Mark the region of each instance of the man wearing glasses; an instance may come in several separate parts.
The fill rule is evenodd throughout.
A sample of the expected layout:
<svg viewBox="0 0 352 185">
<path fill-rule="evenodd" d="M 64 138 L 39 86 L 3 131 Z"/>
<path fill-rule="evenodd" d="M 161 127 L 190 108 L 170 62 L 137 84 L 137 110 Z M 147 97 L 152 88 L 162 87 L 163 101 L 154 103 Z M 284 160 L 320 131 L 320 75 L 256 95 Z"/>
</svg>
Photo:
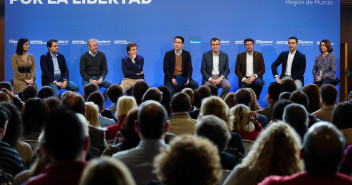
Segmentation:
<svg viewBox="0 0 352 185">
<path fill-rule="evenodd" d="M 202 80 L 202 84 L 206 85 L 208 84 L 212 84 L 216 86 L 218 88 L 222 88 L 222 91 L 220 95 L 221 98 L 224 99 L 230 90 L 231 86 L 227 79 L 227 77 L 230 71 L 229 67 L 228 56 L 226 53 L 220 51 L 220 40 L 217 38 L 212 38 L 210 42 L 210 47 L 211 45 L 212 50 L 204 53 L 202 59 L 201 72 L 203 76 Z"/>
</svg>

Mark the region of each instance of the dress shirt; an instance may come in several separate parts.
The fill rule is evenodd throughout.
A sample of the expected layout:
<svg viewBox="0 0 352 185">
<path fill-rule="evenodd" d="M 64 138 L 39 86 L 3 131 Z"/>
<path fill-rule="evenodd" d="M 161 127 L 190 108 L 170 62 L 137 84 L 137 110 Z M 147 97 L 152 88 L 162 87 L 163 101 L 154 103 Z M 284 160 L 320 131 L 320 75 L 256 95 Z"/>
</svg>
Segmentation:
<svg viewBox="0 0 352 185">
<path fill-rule="evenodd" d="M 59 67 L 57 58 L 58 54 L 58 53 L 55 55 L 54 55 L 51 53 L 50 53 L 52 58 L 54 70 L 54 76 L 61 76 L 61 72 Z"/>
<path fill-rule="evenodd" d="M 285 74 L 287 76 L 291 76 L 291 70 L 294 57 L 297 50 L 296 49 L 293 53 L 289 52 L 288 55 L 287 64 Z"/>
<path fill-rule="evenodd" d="M 181 50 L 178 54 L 176 51 L 175 49 L 175 55 L 179 56 L 180 55 L 182 54 L 182 48 Z"/>
<path fill-rule="evenodd" d="M 247 51 L 246 53 L 246 77 L 250 77 L 254 75 L 253 68 L 253 51 L 252 54 L 249 54 Z"/>
<path fill-rule="evenodd" d="M 217 55 L 213 53 L 213 64 L 212 75 L 219 75 L 219 54 L 217 54 Z"/>
<path fill-rule="evenodd" d="M 96 56 L 98 52 L 97 51 L 94 55 L 89 49 L 89 54 L 93 57 L 95 57 Z"/>
</svg>

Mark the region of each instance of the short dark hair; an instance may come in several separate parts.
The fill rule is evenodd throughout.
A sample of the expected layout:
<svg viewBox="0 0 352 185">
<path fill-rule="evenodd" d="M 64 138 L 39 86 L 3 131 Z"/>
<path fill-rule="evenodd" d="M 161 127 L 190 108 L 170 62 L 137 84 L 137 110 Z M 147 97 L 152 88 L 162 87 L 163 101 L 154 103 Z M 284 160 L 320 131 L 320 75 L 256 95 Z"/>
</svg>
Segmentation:
<svg viewBox="0 0 352 185">
<path fill-rule="evenodd" d="M 350 102 L 342 102 L 337 105 L 334 111 L 332 118 L 332 123 L 337 126 L 337 128 L 341 130 L 349 128 L 352 128 L 352 116 L 350 115 L 352 112 L 352 103 Z"/>
<path fill-rule="evenodd" d="M 129 51 L 130 51 L 132 47 L 137 47 L 138 48 L 137 44 L 133 42 L 129 42 L 131 43 L 128 43 L 126 48 L 127 50 L 127 54 L 128 52 Z"/>
<path fill-rule="evenodd" d="M 83 96 L 85 100 L 87 99 L 90 94 L 96 91 L 99 91 L 99 86 L 95 83 L 89 83 L 85 85 L 84 84 L 83 92 Z"/>
<path fill-rule="evenodd" d="M 276 82 L 271 82 L 269 85 L 268 90 L 268 94 L 269 94 L 271 99 L 275 101 L 277 101 L 279 98 L 280 93 L 283 91 L 282 88 L 281 84 L 280 84 Z"/>
<path fill-rule="evenodd" d="M 169 88 L 166 86 L 162 85 L 157 87 L 163 94 L 162 95 L 162 101 L 160 102 L 164 107 L 167 111 L 169 116 L 171 112 L 170 111 L 171 94 L 171 92 Z"/>
<path fill-rule="evenodd" d="M 297 42 L 295 43 L 298 43 L 298 38 L 294 36 L 291 36 L 291 38 L 290 36 L 288 40 L 293 39 Z"/>
<path fill-rule="evenodd" d="M 134 84 L 132 94 L 135 99 L 137 103 L 137 105 L 140 105 L 142 103 L 142 99 L 144 94 L 149 88 L 148 84 L 144 81 L 138 81 Z"/>
<path fill-rule="evenodd" d="M 27 41 L 28 43 L 28 39 L 24 38 L 20 38 L 18 41 L 17 45 L 16 52 L 18 55 L 22 55 L 23 53 L 23 46 Z"/>
<path fill-rule="evenodd" d="M 1 81 L 0 84 L 0 89 L 3 88 L 4 88 L 10 91 L 11 92 L 13 92 L 13 89 L 11 83 L 6 81 Z"/>
<path fill-rule="evenodd" d="M 167 113 L 165 109 L 160 103 L 153 100 L 149 100 L 145 102 L 143 102 L 140 106 L 140 110 L 138 113 L 138 120 L 139 130 L 143 137 L 147 139 L 160 139 L 163 133 L 164 133 L 166 122 L 167 117 Z"/>
<path fill-rule="evenodd" d="M 211 42 L 219 41 L 220 43 L 220 40 L 218 38 L 214 37 L 212 39 L 211 37 L 210 43 L 211 45 Z"/>
<path fill-rule="evenodd" d="M 211 94 L 211 95 L 218 96 L 218 89 L 215 85 L 211 84 L 205 84 L 210 88 Z"/>
<path fill-rule="evenodd" d="M 301 90 L 297 90 L 295 91 L 291 94 L 291 95 L 289 99 L 290 100 L 295 103 L 296 103 L 303 105 L 307 110 L 309 105 L 309 100 L 307 95 L 302 91 Z"/>
<path fill-rule="evenodd" d="M 279 100 L 283 100 L 284 99 L 289 100 L 289 99 L 291 95 L 291 93 L 289 92 L 282 92 L 281 94 L 280 92 L 279 99 Z"/>
<path fill-rule="evenodd" d="M 276 102 L 275 103 L 273 107 L 272 114 L 272 120 L 283 120 L 283 116 L 284 108 L 288 105 L 292 103 L 293 103 L 293 102 L 289 100 L 283 99 L 284 100 L 279 100 Z"/>
<path fill-rule="evenodd" d="M 45 98 L 44 100 L 46 103 L 49 109 L 49 111 L 50 111 L 61 106 L 61 102 L 57 97 L 53 96 L 54 97 Z"/>
<path fill-rule="evenodd" d="M 53 43 L 56 42 L 57 44 L 58 41 L 54 39 L 50 39 L 52 40 L 47 41 L 47 47 L 50 48 L 51 48 Z"/>
<path fill-rule="evenodd" d="M 321 86 L 320 89 L 321 98 L 323 99 L 326 105 L 332 105 L 336 103 L 337 101 L 337 92 L 338 94 L 336 87 L 330 84 L 325 84 Z"/>
<path fill-rule="evenodd" d="M 251 102 L 253 98 L 251 92 L 247 89 L 242 88 L 242 89 L 237 90 L 235 94 L 234 99 L 236 100 L 237 104 L 243 104 L 247 106 L 248 107 L 250 106 L 250 102 Z"/>
<path fill-rule="evenodd" d="M 10 116 L 9 110 L 6 110 L 8 109 L 0 105 L 0 128 L 6 128 L 9 120 Z"/>
<path fill-rule="evenodd" d="M 203 85 L 201 86 L 197 89 L 194 92 L 194 103 L 195 107 L 200 108 L 201 106 L 202 101 L 203 99 L 208 97 L 211 96 L 211 92 L 209 86 Z"/>
<path fill-rule="evenodd" d="M 33 98 L 37 96 L 37 89 L 36 87 L 31 85 L 27 85 L 27 86 L 23 88 L 22 95 L 23 101 L 26 102 L 29 98 Z"/>
<path fill-rule="evenodd" d="M 288 105 L 284 108 L 283 119 L 284 121 L 294 128 L 296 132 L 300 135 L 301 139 L 303 139 L 305 133 L 307 132 L 308 128 L 308 113 L 305 107 L 302 105 L 295 103 L 291 103 L 293 104 Z"/>
<path fill-rule="evenodd" d="M 38 98 L 43 99 L 48 97 L 55 96 L 54 93 L 53 89 L 49 86 L 43 86 L 43 87 L 39 89 L 38 93 L 37 97 L 38 95 Z"/>
<path fill-rule="evenodd" d="M 326 46 L 328 52 L 331 53 L 333 50 L 332 46 L 329 40 L 325 39 L 321 41 L 320 42 L 320 46 L 323 41 L 324 42 Z M 319 51 L 322 52 L 320 47 L 319 45 Z"/>
<path fill-rule="evenodd" d="M 142 102 L 144 102 L 148 100 L 154 100 L 158 102 L 161 102 L 162 98 L 162 92 L 157 88 L 153 87 L 153 88 L 148 89 L 144 94 L 142 98 Z"/>
<path fill-rule="evenodd" d="M 288 92 L 292 93 L 293 91 L 297 90 L 297 86 L 294 81 L 295 80 L 289 79 L 285 79 L 281 81 L 281 85 L 283 89 L 283 92 Z"/>
<path fill-rule="evenodd" d="M 181 36 L 175 36 L 174 40 L 175 42 L 175 39 L 181 39 L 182 43 L 184 43 L 184 38 Z"/>
<path fill-rule="evenodd" d="M 179 92 L 174 95 L 171 101 L 171 105 L 173 112 L 188 112 L 191 106 L 191 101 L 189 96 L 185 93 Z"/>
<path fill-rule="evenodd" d="M 85 111 L 85 102 L 83 98 L 80 94 L 76 92 L 72 92 L 72 93 L 67 94 L 64 98 L 62 102 L 63 106 L 65 106 L 69 108 L 76 113 L 80 113 L 84 115 Z"/>
<path fill-rule="evenodd" d="M 98 106 L 99 108 L 99 112 L 101 112 L 104 106 L 104 102 L 105 103 L 104 97 L 102 93 L 98 91 L 94 91 L 96 92 L 92 92 L 89 96 L 88 95 L 87 102 L 92 102 Z"/>
<path fill-rule="evenodd" d="M 123 90 L 121 86 L 116 84 L 111 85 L 106 91 L 107 97 L 112 101 L 110 102 L 117 103 L 118 99 L 122 96 L 123 96 Z"/>
<path fill-rule="evenodd" d="M 245 46 L 246 42 L 252 42 L 254 46 L 254 40 L 252 38 L 248 38 L 244 40 L 244 44 Z"/>
<path fill-rule="evenodd" d="M 45 134 L 44 141 L 45 146 L 50 154 L 55 160 L 60 161 L 68 161 L 75 160 L 83 149 L 84 148 L 85 136 L 83 125 L 78 117 L 75 113 L 68 109 L 62 108 L 58 108 L 49 113 L 48 117 L 45 122 L 45 126 L 44 133 Z M 62 135 L 64 131 L 64 136 Z"/>
<path fill-rule="evenodd" d="M 2 140 L 3 141 L 7 143 L 13 147 L 15 147 L 16 143 L 17 143 L 18 139 L 22 137 L 23 133 L 22 118 L 20 110 L 14 105 L 12 103 L 6 102 L 1 102 L 0 105 L 6 108 L 10 112 L 9 119 L 5 136 Z"/>
<path fill-rule="evenodd" d="M 326 122 L 319 122 L 311 126 L 308 131 L 305 135 L 303 143 L 303 155 L 304 165 L 307 172 L 313 175 L 323 176 L 332 175 L 336 173 L 340 164 L 344 154 L 345 144 L 345 139 L 343 135 L 333 124 Z"/>
<path fill-rule="evenodd" d="M 35 98 L 29 98 L 24 105 L 22 112 L 22 116 L 24 131 L 26 135 L 32 131 L 36 131 L 39 132 L 42 130 L 45 118 L 47 115 L 49 109 L 46 103 L 43 99 Z"/>
</svg>

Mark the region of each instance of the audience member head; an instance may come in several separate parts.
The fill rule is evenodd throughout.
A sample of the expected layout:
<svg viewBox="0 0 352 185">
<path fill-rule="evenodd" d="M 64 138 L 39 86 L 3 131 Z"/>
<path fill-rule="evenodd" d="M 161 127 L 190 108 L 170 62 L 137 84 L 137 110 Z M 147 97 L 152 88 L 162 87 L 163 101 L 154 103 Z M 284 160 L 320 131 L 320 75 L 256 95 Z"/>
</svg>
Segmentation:
<svg viewBox="0 0 352 185">
<path fill-rule="evenodd" d="M 130 148 L 137 146 L 139 143 L 140 139 L 138 135 L 138 133 L 136 133 L 134 125 L 138 117 L 138 113 L 139 109 L 136 107 L 135 107 L 128 112 L 123 123 L 122 124 L 120 131 L 121 136 L 123 141 L 121 142 L 127 143 Z"/>
<path fill-rule="evenodd" d="M 60 97 L 60 100 L 63 101 L 63 99 L 69 94 L 74 92 L 72 91 L 68 91 L 70 90 L 63 92 Z"/>
<path fill-rule="evenodd" d="M 153 100 L 159 102 L 161 102 L 162 98 L 162 93 L 158 88 L 152 87 L 154 88 L 149 88 L 145 93 L 142 98 L 142 102 L 144 102 L 148 100 Z"/>
<path fill-rule="evenodd" d="M 305 86 L 304 86 L 302 90 L 308 97 L 309 101 L 309 105 L 307 110 L 308 110 L 309 113 L 312 113 L 316 111 L 322 107 L 320 99 L 320 89 L 318 85 L 314 84 L 309 84 Z"/>
<path fill-rule="evenodd" d="M 221 175 L 221 166 L 218 151 L 217 149 L 209 140 L 189 135 L 184 135 L 174 139 L 169 146 L 165 149 L 155 158 L 154 162 L 154 166 L 159 180 L 164 184 L 170 185 L 189 184 L 215 185 L 220 183 Z"/>
<path fill-rule="evenodd" d="M 111 102 L 116 103 L 117 103 L 118 99 L 123 96 L 123 90 L 121 86 L 117 84 L 114 84 L 112 85 L 108 88 L 106 92 L 107 96 L 111 101 Z"/>
<path fill-rule="evenodd" d="M 85 104 L 86 112 L 85 116 L 90 125 L 93 125 L 91 126 L 99 128 L 99 119 L 98 121 L 99 110 L 98 106 L 95 103 L 91 102 L 86 102 Z"/>
<path fill-rule="evenodd" d="M 299 137 L 293 129 L 289 125 L 284 123 L 280 121 L 273 121 L 259 136 L 254 143 L 246 157 L 243 159 L 241 164 L 237 166 L 238 170 L 238 177 L 241 178 L 243 173 L 247 175 L 249 170 L 253 175 L 249 177 L 255 179 L 256 182 L 260 182 L 265 178 L 270 175 L 275 175 L 284 176 L 291 175 L 297 173 L 301 171 L 302 165 L 300 158 L 300 141 Z M 242 178 L 248 178 L 248 175 Z"/>
<path fill-rule="evenodd" d="M 200 108 L 202 103 L 202 101 L 203 99 L 208 97 L 211 96 L 211 92 L 209 87 L 205 85 L 200 86 L 198 89 L 197 88 L 194 92 L 194 103 L 195 107 Z"/>
<path fill-rule="evenodd" d="M 84 129 L 83 124 L 79 118 L 75 113 L 68 109 L 63 108 L 59 108 L 50 112 L 45 122 L 44 132 L 45 136 L 43 146 L 46 153 L 51 159 L 59 162 L 70 161 L 74 161 L 79 159 L 80 154 L 84 151 L 88 150 L 88 140 Z M 63 132 L 59 132 L 64 130 L 64 137 L 62 136 Z"/>
<path fill-rule="evenodd" d="M 36 87 L 31 85 L 27 85 L 26 88 L 25 86 L 22 92 L 23 102 L 25 102 L 30 98 L 35 98 L 37 95 L 37 89 Z"/>
<path fill-rule="evenodd" d="M 178 93 L 177 93 L 172 97 L 171 104 L 171 112 L 175 113 L 178 112 L 190 112 L 191 108 L 192 108 L 191 103 L 190 97 L 185 93 L 181 92 Z"/>
<path fill-rule="evenodd" d="M 190 97 L 191 103 L 193 105 L 194 91 L 190 88 L 185 88 L 180 92 L 185 93 Z"/>
<path fill-rule="evenodd" d="M 237 90 L 235 94 L 234 98 L 237 104 L 243 104 L 248 107 L 249 107 L 253 99 L 252 93 L 246 88 L 242 88 L 242 89 Z"/>
<path fill-rule="evenodd" d="M 294 91 L 291 95 L 289 100 L 290 100 L 295 103 L 302 105 L 307 109 L 308 109 L 309 105 L 309 101 L 308 97 L 303 91 L 298 90 Z"/>
<path fill-rule="evenodd" d="M 269 84 L 267 95 L 267 99 L 269 103 L 273 103 L 277 101 L 279 98 L 280 93 L 283 92 L 281 84 L 280 84 L 276 82 L 273 82 Z"/>
<path fill-rule="evenodd" d="M 167 111 L 169 116 L 171 113 L 170 109 L 171 99 L 171 92 L 169 88 L 166 86 L 162 85 L 157 88 L 162 92 L 162 99 L 161 103 Z"/>
<path fill-rule="evenodd" d="M 18 41 L 16 49 L 16 54 L 21 55 L 22 55 L 24 51 L 23 47 L 25 43 L 26 44 L 28 41 L 28 39 L 24 38 L 20 38 Z"/>
<path fill-rule="evenodd" d="M 0 91 L 3 87 L 4 88 L 10 91 L 11 92 L 13 92 L 13 89 L 11 83 L 6 81 L 1 81 L 0 84 Z"/>
<path fill-rule="evenodd" d="M 7 94 L 0 91 L 0 102 L 7 102 L 11 101 L 11 99 Z"/>
<path fill-rule="evenodd" d="M 1 106 L 0 107 L 0 141 L 2 141 L 2 140 L 6 134 L 7 126 L 9 121 L 10 115 L 8 114 L 10 114 L 8 110 L 5 107 Z"/>
<path fill-rule="evenodd" d="M 321 40 L 320 43 L 319 51 L 322 52 L 321 47 L 323 43 L 324 43 L 327 49 L 328 53 L 331 53 L 333 50 L 332 46 L 329 40 L 325 39 L 323 40 Z"/>
<path fill-rule="evenodd" d="M 149 88 L 148 84 L 144 81 L 138 81 L 134 84 L 133 88 L 132 95 L 135 99 L 137 103 L 137 105 L 139 105 L 143 102 L 142 101 L 143 96 L 145 93 Z"/>
<path fill-rule="evenodd" d="M 307 172 L 313 175 L 322 176 L 332 175 L 336 173 L 343 157 L 344 156 L 345 142 L 344 136 L 342 134 L 335 126 L 330 123 L 326 122 L 320 122 L 316 123 L 310 127 L 304 138 L 302 151 L 305 169 Z"/>
<path fill-rule="evenodd" d="M 296 132 L 300 135 L 301 139 L 303 139 L 305 133 L 307 132 L 308 128 L 308 114 L 305 107 L 302 105 L 295 103 L 291 103 L 293 104 L 288 105 L 284 108 L 283 119 L 284 121 L 294 128 Z"/>
<path fill-rule="evenodd" d="M 9 112 L 9 119 L 8 121 L 6 134 L 4 138 L 1 140 L 7 143 L 13 147 L 15 147 L 17 140 L 21 138 L 23 134 L 23 131 L 21 114 L 17 107 L 15 106 L 11 103 L 5 102 L 7 103 L 4 102 L 0 103 L 0 106 L 5 107 Z"/>
<path fill-rule="evenodd" d="M 284 108 L 288 105 L 294 102 L 292 102 L 292 101 L 284 99 L 285 100 L 280 100 L 275 103 L 273 107 L 272 116 L 272 120 L 283 120 L 283 116 Z"/>
<path fill-rule="evenodd" d="M 285 79 L 281 81 L 281 85 L 283 90 L 283 92 L 288 92 L 292 93 L 293 91 L 297 90 L 297 87 L 294 81 L 295 80 L 289 79 Z"/>
<path fill-rule="evenodd" d="M 256 111 L 260 109 L 261 109 L 261 108 L 257 100 L 257 97 L 253 89 L 249 88 L 245 88 L 251 92 L 253 99 L 253 100 L 250 105 L 250 110 L 252 111 Z"/>
<path fill-rule="evenodd" d="M 95 185 L 99 184 L 112 185 L 135 185 L 135 183 L 131 174 L 127 167 L 121 162 L 118 160 L 113 159 L 105 157 L 97 159 L 96 159 L 90 162 L 88 166 L 84 169 L 79 185 Z"/>
<path fill-rule="evenodd" d="M 235 93 L 234 92 L 230 92 L 225 96 L 224 100 L 227 105 L 229 109 L 235 106 L 234 97 L 235 97 Z"/>
<path fill-rule="evenodd" d="M 138 128 L 140 136 L 144 139 L 160 139 L 162 136 L 167 130 L 167 113 L 165 109 L 160 103 L 153 100 L 149 100 L 144 102 L 140 105 L 140 110 L 138 113 Z"/>
<path fill-rule="evenodd" d="M 102 113 L 100 112 L 104 111 L 104 106 L 105 102 L 104 97 L 102 93 L 98 91 L 94 91 L 96 92 L 92 92 L 87 98 L 87 101 L 90 102 L 92 102 L 97 105 L 99 109 L 99 113 Z"/>
<path fill-rule="evenodd" d="M 99 86 L 95 83 L 89 83 L 85 85 L 83 89 L 83 96 L 85 100 L 89 97 L 90 94 L 96 91 L 99 91 Z"/>
<path fill-rule="evenodd" d="M 132 109 L 137 107 L 137 104 L 134 97 L 130 96 L 121 96 L 117 102 L 116 112 L 115 116 L 118 118 L 122 116 L 126 116 L 128 112 Z"/>
<path fill-rule="evenodd" d="M 352 103 L 348 102 L 342 102 L 337 105 L 334 111 L 332 118 L 332 122 L 337 128 L 341 130 L 349 128 L 352 128 L 352 115 L 351 117 L 352 109 Z"/>
<path fill-rule="evenodd" d="M 85 102 L 83 98 L 80 94 L 76 92 L 73 92 L 68 94 L 64 97 L 62 102 L 63 106 L 65 106 L 69 108 L 76 113 L 79 113 L 85 115 Z"/>
<path fill-rule="evenodd" d="M 42 99 L 47 98 L 53 96 L 54 96 L 54 92 L 51 87 L 47 86 L 43 86 L 43 87 L 39 89 L 38 93 L 37 97 L 38 95 L 38 98 Z"/>
<path fill-rule="evenodd" d="M 49 109 L 47 105 L 43 99 L 35 98 L 29 98 L 24 105 L 22 112 L 22 118 L 23 126 L 25 134 L 30 133 L 28 132 L 33 131 L 40 132 L 42 129 L 46 115 L 47 114 Z"/>
<path fill-rule="evenodd" d="M 57 97 L 53 96 L 54 97 L 45 98 L 44 100 L 46 103 L 49 109 L 49 111 L 50 111 L 61 106 L 61 102 Z"/>
<path fill-rule="evenodd" d="M 281 94 L 280 92 L 279 99 L 280 100 L 285 100 L 283 99 L 288 100 L 289 100 L 289 99 L 291 95 L 291 93 L 289 92 L 282 92 Z"/>
<path fill-rule="evenodd" d="M 238 104 L 230 110 L 230 114 L 233 118 L 233 127 L 231 130 L 236 132 L 239 133 L 249 133 L 253 131 L 254 131 L 255 127 L 253 123 L 253 122 L 250 121 L 250 115 L 251 117 L 250 111 L 248 107 L 242 104 Z"/>
<path fill-rule="evenodd" d="M 218 90 L 216 86 L 212 84 L 206 84 L 206 87 L 207 85 L 210 89 L 211 95 L 216 96 L 218 96 Z"/>
<path fill-rule="evenodd" d="M 224 121 L 217 117 L 212 115 L 206 115 L 199 119 L 197 124 L 195 126 L 195 132 L 196 136 L 204 137 L 207 138 L 215 144 L 220 152 L 225 150 L 229 141 L 231 137 L 230 132 L 228 131 L 226 123 Z"/>
<path fill-rule="evenodd" d="M 331 105 L 336 104 L 337 100 L 337 92 L 338 94 L 336 87 L 330 84 L 325 84 L 320 87 L 321 101 L 323 105 Z"/>
<path fill-rule="evenodd" d="M 209 97 L 204 99 L 201 106 L 198 118 L 199 119 L 203 116 L 208 115 L 212 115 L 216 116 L 221 119 L 225 121 L 227 125 L 229 131 L 232 130 L 232 122 L 231 122 L 229 110 L 226 104 L 220 97 L 215 96 L 211 96 Z"/>
</svg>

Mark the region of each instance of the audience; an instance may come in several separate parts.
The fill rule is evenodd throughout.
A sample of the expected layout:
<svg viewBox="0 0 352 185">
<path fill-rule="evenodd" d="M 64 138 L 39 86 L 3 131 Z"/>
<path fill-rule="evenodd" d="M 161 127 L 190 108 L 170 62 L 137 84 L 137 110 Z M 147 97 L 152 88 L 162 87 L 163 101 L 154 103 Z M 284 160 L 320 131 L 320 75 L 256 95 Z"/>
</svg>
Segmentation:
<svg viewBox="0 0 352 185">
<path fill-rule="evenodd" d="M 293 91 L 297 90 L 297 85 L 296 87 L 295 81 L 289 78 L 287 79 L 285 79 L 281 81 L 281 85 L 283 89 L 283 92 L 288 92 L 292 93 Z"/>
<path fill-rule="evenodd" d="M 224 100 L 228 107 L 230 109 L 235 106 L 234 98 L 235 94 L 236 93 L 230 92 L 225 96 Z"/>
<path fill-rule="evenodd" d="M 90 94 L 87 99 L 87 102 L 92 102 L 98 106 L 99 110 L 98 118 L 99 122 L 99 125 L 104 128 L 110 126 L 114 125 L 116 123 L 114 119 L 109 119 L 114 117 L 112 112 L 109 110 L 105 110 L 105 102 L 104 97 L 102 93 L 98 91 L 95 91 Z M 103 114 L 104 111 L 105 113 L 105 114 L 109 115 L 108 117 L 102 116 Z"/>
<path fill-rule="evenodd" d="M 145 93 L 142 98 L 142 102 L 144 102 L 148 100 L 152 100 L 156 101 L 160 103 L 162 101 L 162 97 L 163 97 L 162 93 L 158 88 L 152 87 L 154 88 L 149 88 Z"/>
<path fill-rule="evenodd" d="M 347 146 L 352 145 L 352 115 L 351 117 L 352 109 L 352 103 L 347 102 L 343 102 L 339 104 L 336 107 L 332 117 L 332 122 L 343 134 L 345 139 L 346 145 Z"/>
<path fill-rule="evenodd" d="M 191 134 L 195 131 L 195 127 L 196 121 L 191 118 L 188 113 L 189 113 L 192 107 L 190 98 L 186 93 L 180 92 L 175 94 L 174 95 L 171 101 L 171 110 L 172 114 L 169 121 L 169 132 L 178 135 L 187 134 Z"/>
<path fill-rule="evenodd" d="M 218 90 L 216 86 L 212 84 L 208 84 L 205 86 L 208 86 L 210 90 L 212 96 L 218 96 Z"/>
<path fill-rule="evenodd" d="M 107 108 L 108 109 L 113 113 L 117 112 L 116 111 L 116 107 L 118 99 L 123 96 L 123 91 L 121 86 L 116 84 L 114 84 L 112 85 L 108 88 L 106 92 L 107 96 L 113 104 L 113 105 Z"/>
<path fill-rule="evenodd" d="M 267 95 L 267 102 L 269 103 L 268 106 L 257 111 L 257 113 L 263 114 L 267 118 L 267 122 L 270 122 L 272 119 L 272 115 L 273 107 L 275 103 L 275 102 L 279 100 L 279 96 L 282 91 L 282 85 L 276 82 L 273 82 L 269 84 Z"/>
<path fill-rule="evenodd" d="M 197 119 L 199 115 L 200 109 L 202 102 L 202 100 L 210 96 L 211 96 L 210 88 L 207 86 L 203 85 L 194 91 L 194 109 L 189 114 L 192 119 Z"/>
<path fill-rule="evenodd" d="M 282 122 L 277 122 L 273 121 L 263 132 L 254 143 L 246 157 L 242 160 L 241 164 L 237 165 L 231 172 L 223 184 L 224 185 L 240 185 L 244 184 L 249 185 L 255 185 L 270 175 L 290 175 L 301 171 L 302 165 L 299 158 L 300 154 L 300 138 L 290 126 Z"/>
<path fill-rule="evenodd" d="M 164 149 L 156 158 L 154 162 L 154 166 L 159 180 L 166 185 L 217 185 L 220 183 L 221 175 L 221 167 L 219 158 L 218 151 L 214 145 L 210 141 L 205 139 L 199 138 L 189 135 L 185 135 L 175 138 L 170 144 L 170 146 Z"/>
<path fill-rule="evenodd" d="M 283 116 L 284 110 L 286 106 L 293 103 L 293 102 L 289 100 L 283 99 L 284 100 L 280 100 L 275 103 L 273 109 L 273 114 L 272 121 L 278 121 L 283 120 Z"/>
<path fill-rule="evenodd" d="M 51 87 L 47 86 L 43 86 L 43 87 L 39 89 L 38 93 L 37 97 L 38 95 L 38 98 L 42 99 L 47 98 L 52 96 L 56 96 L 54 94 L 54 92 Z"/>
<path fill-rule="evenodd" d="M 162 86 L 158 86 L 158 88 L 162 93 L 162 101 L 160 102 L 164 107 L 167 111 L 168 115 L 168 118 L 171 114 L 170 106 L 171 100 L 171 92 L 169 88 L 167 86 L 161 85 Z"/>
<path fill-rule="evenodd" d="M 318 110 L 322 107 L 320 99 L 321 95 L 320 94 L 320 89 L 318 85 L 314 84 L 309 84 L 305 86 L 304 86 L 302 90 L 308 97 L 309 101 L 309 105 L 307 109 L 307 110 L 310 114 Z"/>
<path fill-rule="evenodd" d="M 87 99 L 91 93 L 98 91 L 99 91 L 99 86 L 95 83 L 90 83 L 86 84 L 83 88 L 83 94 L 84 100 L 88 100 Z"/>
<path fill-rule="evenodd" d="M 338 94 L 336 87 L 330 84 L 325 84 L 320 87 L 321 100 L 322 108 L 312 113 L 312 115 L 314 115 L 319 119 L 323 121 L 331 122 L 333 113 L 336 106 L 337 98 L 337 92 Z"/>
<path fill-rule="evenodd" d="M 94 127 L 99 128 L 101 128 L 99 124 L 98 116 L 99 114 L 99 109 L 97 105 L 92 102 L 86 102 L 85 104 L 86 112 L 85 117 L 86 119 L 89 123 L 91 125 Z"/>
<path fill-rule="evenodd" d="M 302 141 L 303 139 L 303 138 L 308 129 L 308 113 L 305 108 L 301 105 L 299 104 L 293 103 L 289 105 L 287 105 L 284 109 L 283 116 L 283 120 L 284 122 L 289 124 L 292 128 L 294 128 L 296 132 L 297 132 L 301 139 Z"/>
<path fill-rule="evenodd" d="M 291 96 L 291 92 L 282 92 L 281 94 L 280 92 L 279 99 L 280 100 L 285 100 L 283 99 L 288 100 L 289 100 L 290 96 Z"/>
<path fill-rule="evenodd" d="M 148 84 L 144 81 L 137 81 L 134 85 L 134 87 L 133 85 L 132 95 L 135 99 L 138 106 L 142 103 L 142 100 L 143 96 L 145 93 L 149 88 Z"/>
<path fill-rule="evenodd" d="M 35 98 L 31 98 L 26 101 L 26 102 L 23 108 L 22 113 L 22 120 L 24 131 L 24 139 L 27 140 L 38 140 L 39 135 L 42 129 L 44 123 L 44 119 L 45 119 L 49 109 L 47 105 L 43 99 Z"/>
<path fill-rule="evenodd" d="M 257 97 L 253 89 L 251 88 L 244 88 L 250 91 L 252 95 L 253 101 L 250 103 L 250 107 L 249 105 L 251 111 L 257 111 L 261 109 L 261 108 L 257 100 Z"/>
<path fill-rule="evenodd" d="M 23 89 L 22 94 L 23 102 L 26 102 L 28 99 L 37 97 L 37 89 L 36 87 L 31 85 L 28 85 Z"/>
</svg>

